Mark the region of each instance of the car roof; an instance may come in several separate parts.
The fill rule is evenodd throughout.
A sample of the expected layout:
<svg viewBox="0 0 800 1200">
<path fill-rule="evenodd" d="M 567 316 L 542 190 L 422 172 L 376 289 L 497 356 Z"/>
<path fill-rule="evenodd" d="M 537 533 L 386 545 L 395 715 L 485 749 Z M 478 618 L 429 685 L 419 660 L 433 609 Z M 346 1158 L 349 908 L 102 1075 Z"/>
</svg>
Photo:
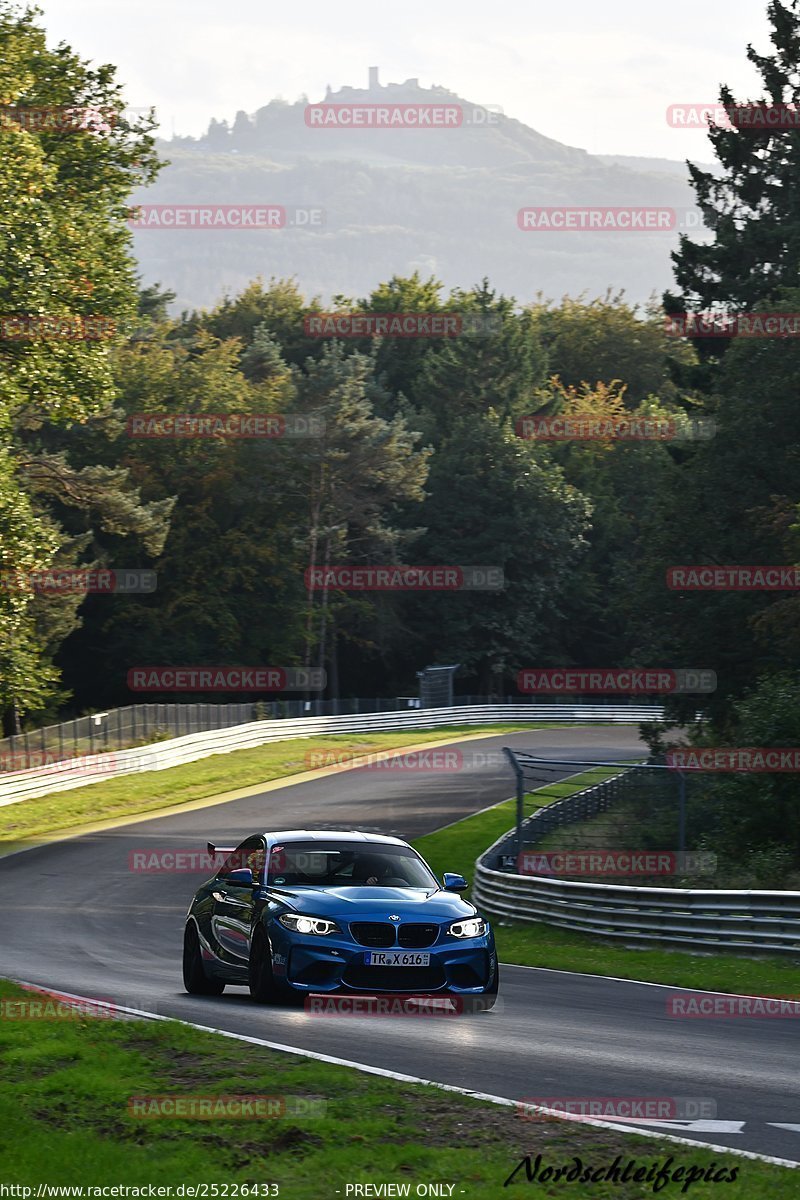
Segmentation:
<svg viewBox="0 0 800 1200">
<path fill-rule="evenodd" d="M 406 842 L 401 839 L 387 835 L 354 831 L 328 830 L 296 830 L 266 832 L 264 835 L 268 842 L 313 841 L 319 840 L 330 841 L 344 841 L 348 842 L 359 841 L 369 844 L 388 844 L 406 846 Z"/>
</svg>

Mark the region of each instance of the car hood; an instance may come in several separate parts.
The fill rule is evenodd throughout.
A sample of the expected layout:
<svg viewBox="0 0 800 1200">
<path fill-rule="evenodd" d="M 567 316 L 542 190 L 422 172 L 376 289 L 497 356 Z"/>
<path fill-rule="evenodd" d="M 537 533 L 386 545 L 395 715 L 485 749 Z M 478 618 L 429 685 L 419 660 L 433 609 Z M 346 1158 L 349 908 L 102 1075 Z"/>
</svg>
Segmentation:
<svg viewBox="0 0 800 1200">
<path fill-rule="evenodd" d="M 387 920 L 390 914 L 398 915 L 404 920 L 439 921 L 469 917 L 475 914 L 475 907 L 458 894 L 441 890 L 431 891 L 419 888 L 387 888 L 359 886 L 355 887 L 313 888 L 279 888 L 279 894 L 292 909 L 322 916 L 342 916 L 349 920 Z"/>
</svg>

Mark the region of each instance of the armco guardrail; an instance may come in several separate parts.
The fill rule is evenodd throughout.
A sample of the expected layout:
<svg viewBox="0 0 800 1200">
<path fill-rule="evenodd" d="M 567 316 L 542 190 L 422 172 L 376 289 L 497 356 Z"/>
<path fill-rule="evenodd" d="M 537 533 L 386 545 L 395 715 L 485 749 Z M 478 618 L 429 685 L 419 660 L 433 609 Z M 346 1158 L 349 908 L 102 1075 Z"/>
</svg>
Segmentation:
<svg viewBox="0 0 800 1200">
<path fill-rule="evenodd" d="M 477 860 L 472 895 L 473 902 L 489 916 L 525 921 L 535 921 L 636 944 L 659 943 L 686 945 L 727 951 L 800 954 L 800 892 L 700 890 L 575 882 L 541 876 L 523 875 L 496 869 L 503 854 L 516 847 L 514 829 L 498 840 Z M 614 801 L 616 780 L 612 779 L 541 808 L 525 822 L 525 843 L 533 845 L 550 829 L 597 814 Z"/>
<path fill-rule="evenodd" d="M 527 704 L 534 707 L 543 702 L 538 694 L 527 697 L 460 695 L 454 698 L 442 698 L 435 703 L 422 704 L 419 697 L 353 697 L 263 700 L 219 703 L 195 702 L 169 702 L 137 703 L 11 734 L 0 739 L 0 773 L 33 769 L 73 757 L 133 748 L 157 740 L 165 740 L 257 721 L 276 719 L 288 720 L 327 716 L 352 716 L 430 708 Z M 604 697 L 602 701 L 618 708 L 623 705 L 619 698 Z M 563 697 L 559 702 L 569 705 L 579 702 L 576 697 Z M 600 698 L 590 701 L 597 707 L 601 702 Z M 634 708 L 638 701 L 631 699 Z"/>
<path fill-rule="evenodd" d="M 262 720 L 223 729 L 188 735 L 138 748 L 78 758 L 0 776 L 0 807 L 52 792 L 66 790 L 107 779 L 145 771 L 166 769 L 213 755 L 287 739 L 325 734 L 432 728 L 454 725 L 464 726 L 514 722 L 633 723 L 661 718 L 662 706 L 556 705 L 494 705 L 384 712 L 367 715 L 313 717 L 290 720 Z"/>
</svg>

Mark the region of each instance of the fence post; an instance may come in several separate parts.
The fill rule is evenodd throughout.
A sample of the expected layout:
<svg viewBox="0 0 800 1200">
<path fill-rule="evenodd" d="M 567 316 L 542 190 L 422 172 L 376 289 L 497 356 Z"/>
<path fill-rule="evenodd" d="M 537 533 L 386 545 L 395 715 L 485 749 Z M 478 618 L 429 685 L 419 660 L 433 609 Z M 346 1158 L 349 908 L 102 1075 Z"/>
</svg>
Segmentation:
<svg viewBox="0 0 800 1200">
<path fill-rule="evenodd" d="M 523 772 L 512 750 L 506 747 L 504 751 L 511 764 L 515 774 L 516 780 L 516 851 L 517 859 L 522 852 L 523 836 L 522 829 L 524 817 L 524 779 Z"/>
<path fill-rule="evenodd" d="M 685 852 L 686 842 L 686 778 L 683 772 L 679 772 L 678 780 L 679 788 L 679 825 L 678 848 L 681 853 Z"/>
</svg>

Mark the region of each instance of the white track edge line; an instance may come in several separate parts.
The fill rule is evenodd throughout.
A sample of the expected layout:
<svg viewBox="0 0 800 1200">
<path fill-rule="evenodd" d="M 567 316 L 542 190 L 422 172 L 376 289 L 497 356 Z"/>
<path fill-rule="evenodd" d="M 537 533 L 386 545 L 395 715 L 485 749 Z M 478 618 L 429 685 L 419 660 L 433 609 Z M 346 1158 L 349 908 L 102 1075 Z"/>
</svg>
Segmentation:
<svg viewBox="0 0 800 1200">
<path fill-rule="evenodd" d="M 746 993 L 724 992 L 698 987 L 694 988 L 671 984 L 640 980 L 632 978 L 611 976 L 524 964 L 505 963 L 501 960 L 500 965 L 509 970 L 529 970 L 574 976 L 597 980 L 605 980 L 665 989 L 675 992 L 688 992 L 696 994 L 735 998 L 754 999 L 789 999 L 800 1006 L 800 997 L 779 997 Z"/>
<path fill-rule="evenodd" d="M 86 1003 L 145 1019 L 174 1022 L 197 1030 L 334 1065 L 341 1066 L 401 1082 L 430 1086 L 480 1101 L 506 1107 L 517 1107 L 519 1101 L 394 1071 L 268 1040 L 203 1025 L 187 1020 L 130 1008 L 58 990 L 53 995 Z M 536 1106 L 537 1110 L 556 1119 L 631 1134 L 635 1136 L 655 1138 L 677 1144 L 714 1151 L 794 1169 L 800 1167 L 800 1162 L 663 1133 L 561 1112 Z M 48 990 L 38 985 L 14 979 L 17 984 L 48 995 Z"/>
</svg>

